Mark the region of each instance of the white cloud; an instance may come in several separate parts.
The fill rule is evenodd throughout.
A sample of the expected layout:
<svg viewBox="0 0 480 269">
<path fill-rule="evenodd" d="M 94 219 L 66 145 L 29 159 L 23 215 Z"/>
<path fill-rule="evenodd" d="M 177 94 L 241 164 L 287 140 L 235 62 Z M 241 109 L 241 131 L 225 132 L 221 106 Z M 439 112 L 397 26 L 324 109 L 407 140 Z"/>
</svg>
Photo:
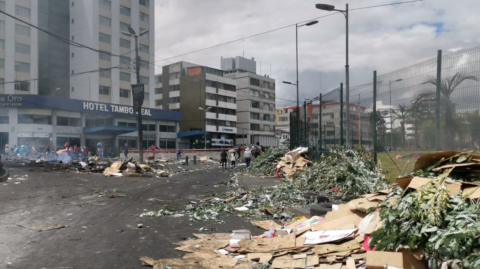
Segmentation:
<svg viewBox="0 0 480 269">
<path fill-rule="evenodd" d="M 350 49 L 351 85 L 361 84 L 371 81 L 372 70 L 378 70 L 379 74 L 389 72 L 435 56 L 438 49 L 442 49 L 446 52 L 480 45 L 480 30 L 475 10 L 480 9 L 480 1 L 474 0 L 453 1 L 449 0 L 435 0 L 385 7 L 351 11 L 350 16 Z M 213 0 L 156 0 L 156 55 L 162 58 L 170 57 L 270 30 L 328 14 L 328 12 L 315 9 L 315 4 L 323 0 L 249 0 L 235 1 Z M 317 25 L 299 28 L 299 59 L 301 98 L 316 95 L 320 92 L 320 75 L 322 78 L 322 91 L 325 92 L 344 81 L 345 50 L 345 20 L 340 13 L 319 20 Z M 255 57 L 257 64 L 262 63 L 262 73 L 269 74 L 271 65 L 271 76 L 277 80 L 277 97 L 288 99 L 296 99 L 295 89 L 291 86 L 281 84 L 282 80 L 295 81 L 295 27 L 288 28 L 244 40 L 245 57 Z M 221 57 L 229 57 L 242 55 L 244 42 L 240 41 L 226 45 L 172 59 L 173 63 L 182 60 L 219 68 Z M 385 4 L 385 0 L 357 0 L 350 4 L 350 9 Z M 324 1 L 324 3 L 334 4 L 343 10 L 346 0 Z M 293 103 L 279 100 L 277 104 L 281 106 Z M 439 34 L 435 24 L 444 23 Z M 157 65 L 161 66 L 169 63 L 158 59 Z"/>
</svg>

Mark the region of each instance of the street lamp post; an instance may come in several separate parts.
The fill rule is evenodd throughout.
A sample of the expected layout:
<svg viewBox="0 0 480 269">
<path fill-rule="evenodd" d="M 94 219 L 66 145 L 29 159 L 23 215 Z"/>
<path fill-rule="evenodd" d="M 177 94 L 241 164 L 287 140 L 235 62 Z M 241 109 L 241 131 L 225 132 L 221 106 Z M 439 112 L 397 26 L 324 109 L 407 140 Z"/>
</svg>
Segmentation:
<svg viewBox="0 0 480 269">
<path fill-rule="evenodd" d="M 346 134 L 347 146 L 351 143 L 350 138 L 349 130 L 350 126 L 350 115 L 349 88 L 349 20 L 348 16 L 349 8 L 347 3 L 346 5 L 346 9 L 344 10 L 335 9 L 335 6 L 331 5 L 323 4 L 316 4 L 316 8 L 319 9 L 327 11 L 336 11 L 340 12 L 345 16 L 346 20 L 346 63 L 345 67 L 346 83 L 346 103 L 347 129 Z"/>
<path fill-rule="evenodd" d="M 197 108 L 200 110 L 205 110 L 205 125 L 204 140 L 204 148 L 206 151 L 207 143 L 207 132 L 206 130 L 207 128 L 206 115 L 207 111 L 212 107 L 207 107 L 204 109 L 201 107 Z"/>
<path fill-rule="evenodd" d="M 391 80 L 389 80 L 389 85 L 390 101 L 390 112 L 389 110 L 390 118 L 390 133 L 391 139 L 390 148 L 390 152 L 393 148 L 393 126 L 392 109 L 392 105 L 391 92 L 392 94 L 391 87 L 392 83 L 398 82 L 404 80 L 402 79 L 398 79 L 393 81 Z"/>
<path fill-rule="evenodd" d="M 122 34 L 135 38 L 135 61 L 136 65 L 135 69 L 136 73 L 137 84 L 140 84 L 140 59 L 138 45 L 138 37 L 148 33 L 149 30 L 145 30 L 137 34 L 133 28 L 129 26 L 128 28 L 128 32 L 122 31 Z M 137 120 L 138 130 L 138 138 L 139 158 L 141 164 L 143 161 L 143 139 L 142 122 L 141 105 L 137 112 L 138 114 Z"/>
</svg>

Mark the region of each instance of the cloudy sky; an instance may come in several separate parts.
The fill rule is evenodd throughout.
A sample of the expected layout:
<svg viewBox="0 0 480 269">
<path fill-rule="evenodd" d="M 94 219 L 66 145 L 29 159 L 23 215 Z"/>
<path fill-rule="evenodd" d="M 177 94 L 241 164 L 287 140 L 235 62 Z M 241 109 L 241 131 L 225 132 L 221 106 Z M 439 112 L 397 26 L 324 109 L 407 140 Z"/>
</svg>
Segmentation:
<svg viewBox="0 0 480 269">
<path fill-rule="evenodd" d="M 155 0 L 156 8 L 156 65 L 160 66 L 179 61 L 187 61 L 220 69 L 220 57 L 244 56 L 248 58 L 254 57 L 257 62 L 257 73 L 264 73 L 277 80 L 277 97 L 292 100 L 296 100 L 295 87 L 280 83 L 284 80 L 295 82 L 295 26 L 248 38 L 247 37 L 329 14 L 329 12 L 316 9 L 314 4 L 319 3 L 331 4 L 343 9 L 348 1 L 340 0 L 257 0 Z M 389 72 L 435 56 L 438 49 L 448 52 L 480 45 L 480 30 L 477 12 L 480 8 L 480 0 L 426 0 L 424 1 L 393 6 L 356 10 L 350 12 L 350 49 L 351 85 L 363 84 L 371 81 L 372 71 L 377 70 L 379 74 Z M 310 97 L 330 91 L 344 81 L 345 49 L 345 20 L 342 14 L 335 14 L 320 19 L 318 24 L 308 27 L 299 28 L 299 51 L 300 97 Z M 403 0 L 355 0 L 350 2 L 350 9 L 400 2 Z M 246 39 L 194 53 L 187 53 L 242 38 Z M 287 106 L 296 103 L 291 101 L 277 100 L 277 106 Z M 169 57 L 168 61 L 161 60 Z"/>
</svg>

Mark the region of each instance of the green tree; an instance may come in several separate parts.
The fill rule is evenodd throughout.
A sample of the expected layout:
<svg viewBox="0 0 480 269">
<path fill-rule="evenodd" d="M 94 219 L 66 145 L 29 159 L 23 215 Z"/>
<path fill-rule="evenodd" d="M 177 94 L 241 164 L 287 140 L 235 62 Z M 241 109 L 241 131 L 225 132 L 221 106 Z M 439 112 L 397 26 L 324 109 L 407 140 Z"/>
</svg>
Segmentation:
<svg viewBox="0 0 480 269">
<path fill-rule="evenodd" d="M 478 147 L 480 144 L 480 114 L 478 109 L 474 112 L 466 115 L 466 119 L 468 123 L 469 131 L 473 144 L 474 147 Z"/>
<path fill-rule="evenodd" d="M 419 145 L 420 141 L 420 131 L 422 123 L 428 122 L 433 120 L 434 111 L 430 110 L 428 104 L 427 106 L 424 99 L 428 97 L 421 93 L 421 94 L 417 95 L 410 107 L 410 115 L 409 123 L 413 124 L 414 132 L 414 140 L 415 148 L 418 149 L 421 147 Z"/>
<path fill-rule="evenodd" d="M 377 146 L 376 151 L 383 151 L 384 147 L 385 147 L 386 129 L 386 122 L 380 111 L 376 111 L 376 118 L 377 136 Z M 373 119 L 374 113 L 370 111 L 369 116 L 369 120 L 373 128 Z M 372 131 L 372 136 L 373 134 L 373 129 Z M 378 138 L 380 138 L 382 139 L 378 139 Z"/>
<path fill-rule="evenodd" d="M 399 109 L 391 109 L 389 112 L 396 116 L 394 120 L 398 120 L 400 122 L 401 142 L 402 147 L 406 146 L 405 145 L 406 130 L 405 126 L 410 116 L 411 111 L 410 108 L 404 105 L 399 105 Z"/>
<path fill-rule="evenodd" d="M 478 81 L 478 77 L 473 75 L 468 75 L 462 72 L 457 72 L 452 76 L 446 77 L 441 80 L 440 87 L 440 94 L 441 102 L 444 108 L 445 124 L 445 128 L 444 133 L 445 143 L 449 149 L 454 149 L 454 141 L 456 126 L 454 126 L 453 115 L 455 112 L 454 104 L 451 98 L 452 95 L 459 85 L 465 81 L 469 80 Z M 432 92 L 426 92 L 422 93 L 423 97 L 422 99 L 426 101 L 435 101 L 436 97 L 436 92 L 434 91 Z M 420 85 L 432 85 L 437 86 L 437 81 L 436 77 L 430 76 Z"/>
</svg>

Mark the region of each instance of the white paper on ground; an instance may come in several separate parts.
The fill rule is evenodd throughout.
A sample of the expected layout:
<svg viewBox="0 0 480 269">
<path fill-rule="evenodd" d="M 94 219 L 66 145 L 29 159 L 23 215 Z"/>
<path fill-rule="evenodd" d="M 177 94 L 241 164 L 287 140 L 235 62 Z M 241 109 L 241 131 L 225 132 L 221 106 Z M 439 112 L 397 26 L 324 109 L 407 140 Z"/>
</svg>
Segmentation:
<svg viewBox="0 0 480 269">
<path fill-rule="evenodd" d="M 339 205 L 333 204 L 332 205 L 332 211 L 338 211 L 339 207 Z"/>
<path fill-rule="evenodd" d="M 353 233 L 358 229 L 349 229 L 347 230 L 326 230 L 316 231 L 314 232 L 310 231 L 306 233 L 303 235 L 306 239 L 304 243 L 304 245 L 311 245 L 337 241 L 347 237 Z"/>
</svg>

